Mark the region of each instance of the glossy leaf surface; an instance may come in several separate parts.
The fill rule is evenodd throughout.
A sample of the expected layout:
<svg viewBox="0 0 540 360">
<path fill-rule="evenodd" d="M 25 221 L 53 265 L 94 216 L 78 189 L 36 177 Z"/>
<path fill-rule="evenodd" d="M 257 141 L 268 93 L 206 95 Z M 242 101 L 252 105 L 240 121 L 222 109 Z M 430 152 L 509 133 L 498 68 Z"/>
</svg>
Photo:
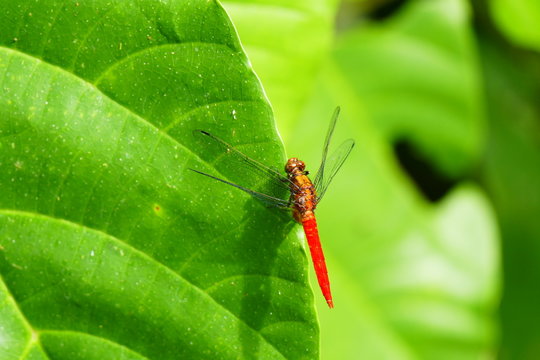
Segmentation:
<svg viewBox="0 0 540 360">
<path fill-rule="evenodd" d="M 191 130 L 203 128 L 216 133 L 258 160 L 281 169 L 284 157 L 272 120 L 272 112 L 236 38 L 236 34 L 222 8 L 214 1 L 143 1 L 115 3 L 105 2 L 18 1 L 6 3 L 0 16 L 0 221 L 1 266 L 3 307 L 1 320 L 8 342 L 4 350 L 20 358 L 94 359 L 105 353 L 112 358 L 232 358 L 253 356 L 260 358 L 315 358 L 319 349 L 311 292 L 306 279 L 307 258 L 297 236 L 286 236 L 292 231 L 289 218 L 240 192 L 186 170 L 189 166 L 258 188 L 265 188 L 259 179 L 232 166 L 194 137 Z"/>
</svg>

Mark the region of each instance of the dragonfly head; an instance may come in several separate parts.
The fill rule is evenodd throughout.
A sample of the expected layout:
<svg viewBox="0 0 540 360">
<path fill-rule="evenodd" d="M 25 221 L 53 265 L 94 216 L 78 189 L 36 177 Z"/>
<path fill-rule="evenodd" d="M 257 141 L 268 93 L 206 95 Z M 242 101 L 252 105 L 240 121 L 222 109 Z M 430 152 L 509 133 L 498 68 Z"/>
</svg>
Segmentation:
<svg viewBox="0 0 540 360">
<path fill-rule="evenodd" d="M 303 174 L 305 167 L 305 163 L 297 158 L 290 158 L 287 162 L 287 163 L 285 167 L 285 171 L 289 174 L 297 174 L 298 172 L 302 172 Z"/>
</svg>

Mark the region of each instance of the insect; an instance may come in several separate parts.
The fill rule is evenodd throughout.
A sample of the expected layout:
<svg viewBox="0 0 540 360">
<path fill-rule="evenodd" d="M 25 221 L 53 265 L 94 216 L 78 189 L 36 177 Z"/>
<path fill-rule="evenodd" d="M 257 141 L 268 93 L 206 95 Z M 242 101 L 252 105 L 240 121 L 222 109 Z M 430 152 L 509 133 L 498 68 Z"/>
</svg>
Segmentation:
<svg viewBox="0 0 540 360">
<path fill-rule="evenodd" d="M 309 172 L 305 170 L 305 163 L 295 157 L 288 159 L 285 168 L 285 175 L 249 157 L 224 141 L 208 132 L 201 130 L 195 131 L 209 138 L 223 149 L 228 157 L 233 157 L 255 170 L 261 175 L 265 177 L 277 187 L 286 188 L 290 193 L 290 197 L 286 199 L 259 192 L 194 169 L 189 169 L 195 172 L 221 182 L 235 187 L 272 206 L 291 209 L 293 217 L 298 223 L 302 224 L 308 243 L 317 279 L 323 295 L 329 307 L 333 308 L 333 302 L 325 259 L 321 245 L 314 211 L 324 196 L 330 183 L 350 153 L 355 144 L 352 139 L 345 140 L 328 158 L 328 150 L 340 111 L 338 106 L 332 117 L 326 136 L 323 148 L 321 163 L 313 182 L 308 178 Z"/>
</svg>

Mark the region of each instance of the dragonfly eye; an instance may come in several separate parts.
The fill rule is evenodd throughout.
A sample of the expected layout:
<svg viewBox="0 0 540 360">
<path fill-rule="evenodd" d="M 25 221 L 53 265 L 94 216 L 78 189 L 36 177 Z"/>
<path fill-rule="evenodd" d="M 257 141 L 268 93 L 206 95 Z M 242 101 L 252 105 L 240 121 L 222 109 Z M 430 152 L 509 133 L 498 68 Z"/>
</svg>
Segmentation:
<svg viewBox="0 0 540 360">
<path fill-rule="evenodd" d="M 286 167 L 285 165 L 285 170 L 288 174 L 295 173 L 298 171 L 303 172 L 305 168 L 305 163 L 297 158 L 290 158 L 287 162 Z"/>
</svg>

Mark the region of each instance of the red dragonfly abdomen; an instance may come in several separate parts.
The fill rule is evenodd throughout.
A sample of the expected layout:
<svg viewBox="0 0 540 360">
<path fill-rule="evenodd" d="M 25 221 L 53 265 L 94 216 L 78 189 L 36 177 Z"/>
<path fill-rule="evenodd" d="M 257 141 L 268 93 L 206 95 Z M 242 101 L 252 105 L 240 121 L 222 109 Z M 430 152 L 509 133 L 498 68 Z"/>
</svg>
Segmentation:
<svg viewBox="0 0 540 360">
<path fill-rule="evenodd" d="M 317 224 L 314 215 L 306 217 L 301 221 L 304 229 L 310 250 L 312 260 L 315 270 L 318 282 L 324 297 L 329 307 L 333 309 L 333 303 L 327 269 L 324 255 L 322 249 L 318 232 Z"/>
<path fill-rule="evenodd" d="M 285 169 L 291 182 L 291 202 L 293 205 L 293 216 L 295 220 L 302 224 L 304 229 L 310 250 L 312 260 L 319 285 L 329 307 L 333 309 L 333 302 L 331 294 L 327 269 L 323 252 L 321 245 L 314 213 L 317 203 L 317 199 L 314 187 L 305 170 L 305 164 L 300 160 L 296 158 L 290 158 L 286 164 Z"/>
</svg>

